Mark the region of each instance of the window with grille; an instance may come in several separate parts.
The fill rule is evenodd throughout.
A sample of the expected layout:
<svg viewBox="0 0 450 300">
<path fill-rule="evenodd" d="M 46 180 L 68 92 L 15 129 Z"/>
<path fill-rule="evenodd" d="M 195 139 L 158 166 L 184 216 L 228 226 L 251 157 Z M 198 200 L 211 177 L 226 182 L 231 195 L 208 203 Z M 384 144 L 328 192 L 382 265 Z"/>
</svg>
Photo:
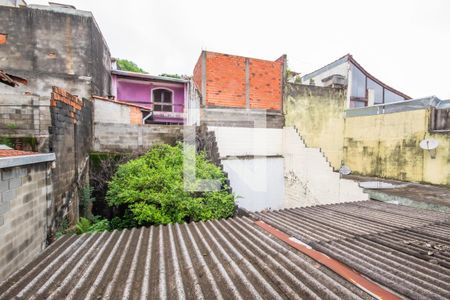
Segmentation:
<svg viewBox="0 0 450 300">
<path fill-rule="evenodd" d="M 169 90 L 165 89 L 155 89 L 152 91 L 153 101 L 153 109 L 154 111 L 167 112 L 171 112 L 173 111 L 172 106 L 173 108 L 173 92 Z"/>
</svg>

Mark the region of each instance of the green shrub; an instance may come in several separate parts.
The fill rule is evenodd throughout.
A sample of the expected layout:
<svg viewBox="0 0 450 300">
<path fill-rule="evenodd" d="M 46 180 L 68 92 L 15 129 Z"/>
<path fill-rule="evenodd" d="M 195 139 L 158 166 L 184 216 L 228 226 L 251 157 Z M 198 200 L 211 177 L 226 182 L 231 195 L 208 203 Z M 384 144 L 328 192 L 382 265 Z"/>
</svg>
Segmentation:
<svg viewBox="0 0 450 300">
<path fill-rule="evenodd" d="M 203 154 L 196 155 L 196 174 L 197 178 L 218 180 L 221 185 L 221 189 L 217 191 L 199 192 L 193 192 L 185 189 L 183 178 L 183 149 L 182 144 L 176 146 L 162 145 L 155 146 L 147 153 L 140 157 L 120 166 L 110 182 L 106 198 L 110 206 L 118 206 L 125 205 L 133 220 L 139 225 L 178 223 L 231 217 L 235 211 L 235 200 L 226 183 L 226 178 L 221 169 L 208 161 Z"/>
<path fill-rule="evenodd" d="M 96 232 L 107 231 L 111 229 L 110 222 L 106 219 L 102 219 L 98 217 L 94 217 L 92 223 L 89 219 L 81 217 L 79 221 L 75 226 L 77 235 L 78 234 L 89 233 Z"/>
<path fill-rule="evenodd" d="M 81 234 L 84 233 L 89 232 L 89 229 L 91 225 L 91 223 L 89 219 L 81 217 L 79 221 L 76 225 L 76 230 L 77 234 Z"/>
</svg>

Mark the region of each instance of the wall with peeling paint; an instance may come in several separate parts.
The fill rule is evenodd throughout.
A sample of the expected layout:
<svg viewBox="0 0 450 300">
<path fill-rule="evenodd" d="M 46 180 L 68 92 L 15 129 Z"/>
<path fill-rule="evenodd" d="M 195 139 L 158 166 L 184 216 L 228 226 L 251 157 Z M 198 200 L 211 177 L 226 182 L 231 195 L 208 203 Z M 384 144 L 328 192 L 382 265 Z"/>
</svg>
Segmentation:
<svg viewBox="0 0 450 300">
<path fill-rule="evenodd" d="M 305 143 L 309 147 L 320 148 L 336 171 L 343 163 L 351 168 L 353 172 L 362 175 L 443 185 L 450 185 L 450 132 L 430 132 L 429 128 L 431 112 L 427 109 L 423 109 L 385 114 L 344 118 L 345 92 L 339 89 L 309 86 L 297 84 L 287 84 L 286 91 L 286 99 L 284 103 L 286 126 L 296 126 Z M 432 159 L 427 151 L 422 150 L 419 146 L 420 141 L 426 138 L 432 138 L 438 140 L 440 144 L 436 153 L 436 158 Z"/>
<path fill-rule="evenodd" d="M 450 185 L 450 132 L 430 133 L 428 129 L 429 123 L 430 109 L 419 110 L 376 115 L 346 118 L 345 123 L 344 146 L 344 160 L 346 165 L 350 166 L 353 172 L 364 175 L 381 177 L 409 181 L 423 182 L 435 184 Z M 432 138 L 439 141 L 439 146 L 436 151 L 436 158 L 432 159 L 429 153 L 419 148 L 419 142 L 426 138 Z"/>
<path fill-rule="evenodd" d="M 49 95 L 53 86 L 59 86 L 78 96 L 88 98 L 93 94 L 98 95 L 109 95 L 111 82 L 110 69 L 110 53 L 107 45 L 96 23 L 92 13 L 68 8 L 59 8 L 48 6 L 33 5 L 29 7 L 10 7 L 0 6 L 0 32 L 6 34 L 8 38 L 0 48 L 0 68 L 28 80 L 28 85 L 19 87 L 14 89 L 0 86 L 0 94 L 22 94 L 26 92 L 41 95 Z"/>
<path fill-rule="evenodd" d="M 286 85 L 286 99 L 284 103 L 286 126 L 295 126 L 299 131 L 307 147 L 320 148 L 325 154 L 334 170 L 339 170 L 343 156 L 343 145 L 344 123 L 343 112 L 345 107 L 346 95 L 344 90 L 331 88 L 310 86 L 290 83 Z"/>
</svg>

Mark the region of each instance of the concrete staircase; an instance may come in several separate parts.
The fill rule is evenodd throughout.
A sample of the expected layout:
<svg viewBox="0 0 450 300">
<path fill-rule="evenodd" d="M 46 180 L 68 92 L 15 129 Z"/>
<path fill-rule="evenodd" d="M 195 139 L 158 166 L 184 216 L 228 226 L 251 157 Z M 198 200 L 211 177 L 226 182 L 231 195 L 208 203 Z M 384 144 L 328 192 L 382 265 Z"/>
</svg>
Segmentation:
<svg viewBox="0 0 450 300">
<path fill-rule="evenodd" d="M 368 196 L 354 181 L 340 178 L 340 174 L 334 171 L 324 155 L 319 148 L 308 148 L 296 130 L 292 127 L 276 128 L 214 127 L 208 125 L 208 129 L 215 133 L 220 158 L 225 170 L 229 175 L 231 187 L 240 196 L 239 205 L 251 211 L 257 211 L 270 208 L 274 209 L 306 206 L 354 201 L 367 200 Z"/>
<path fill-rule="evenodd" d="M 283 130 L 283 149 L 285 181 L 285 192 L 284 207 L 293 207 L 356 201 L 367 200 L 368 197 L 355 181 L 340 178 L 340 174 L 334 171 L 326 158 L 319 148 L 308 148 L 295 128 L 286 126 Z"/>
</svg>

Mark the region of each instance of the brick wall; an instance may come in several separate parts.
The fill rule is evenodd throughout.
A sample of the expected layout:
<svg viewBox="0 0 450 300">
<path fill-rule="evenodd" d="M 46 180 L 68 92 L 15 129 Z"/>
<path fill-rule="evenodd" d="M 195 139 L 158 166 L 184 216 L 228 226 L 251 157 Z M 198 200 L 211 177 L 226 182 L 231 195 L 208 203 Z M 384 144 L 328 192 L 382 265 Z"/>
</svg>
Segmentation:
<svg viewBox="0 0 450 300">
<path fill-rule="evenodd" d="M 250 59 L 250 74 L 249 78 L 250 84 L 250 108 L 255 109 L 282 110 L 282 67 L 282 63 L 278 62 L 274 62 L 256 59 Z"/>
<path fill-rule="evenodd" d="M 246 103 L 246 85 L 245 58 L 243 57 L 207 52 L 206 57 L 206 104 L 209 106 L 232 107 L 245 107 Z"/>
<path fill-rule="evenodd" d="M 194 68 L 193 75 L 193 81 L 195 85 L 199 92 L 199 94 L 201 94 L 202 84 L 202 65 L 203 53 L 202 53 L 199 58 Z"/>
<path fill-rule="evenodd" d="M 50 164 L 46 162 L 0 169 L 0 191 L 1 195 L 0 208 L 0 281 L 1 281 L 37 256 L 44 248 L 46 244 L 47 231 L 47 208 L 51 202 L 51 193 Z"/>
<path fill-rule="evenodd" d="M 201 55 L 194 69 L 194 81 L 200 90 L 202 81 L 205 80 L 206 86 L 204 103 L 209 107 L 247 108 L 256 109 L 264 109 L 281 111 L 282 107 L 283 89 L 283 74 L 284 70 L 285 56 L 281 57 L 275 61 L 269 61 L 212 52 L 204 52 L 206 58 L 203 60 Z M 202 63 L 206 64 L 205 78 L 202 78 Z"/>
<path fill-rule="evenodd" d="M 50 151 L 55 153 L 56 157 L 56 166 L 52 175 L 54 184 L 54 203 L 52 207 L 52 224 L 51 230 L 54 232 L 60 225 L 65 216 L 71 225 L 78 220 L 79 190 L 84 186 L 88 184 L 88 160 L 92 137 L 92 117 L 93 105 L 90 100 L 82 99 L 58 87 L 53 87 L 51 101 L 51 112 L 52 122 L 50 142 Z"/>
<path fill-rule="evenodd" d="M 130 107 L 130 124 L 135 125 L 137 125 L 142 124 L 143 120 L 142 116 L 142 112 L 139 108 L 135 107 Z"/>
</svg>

